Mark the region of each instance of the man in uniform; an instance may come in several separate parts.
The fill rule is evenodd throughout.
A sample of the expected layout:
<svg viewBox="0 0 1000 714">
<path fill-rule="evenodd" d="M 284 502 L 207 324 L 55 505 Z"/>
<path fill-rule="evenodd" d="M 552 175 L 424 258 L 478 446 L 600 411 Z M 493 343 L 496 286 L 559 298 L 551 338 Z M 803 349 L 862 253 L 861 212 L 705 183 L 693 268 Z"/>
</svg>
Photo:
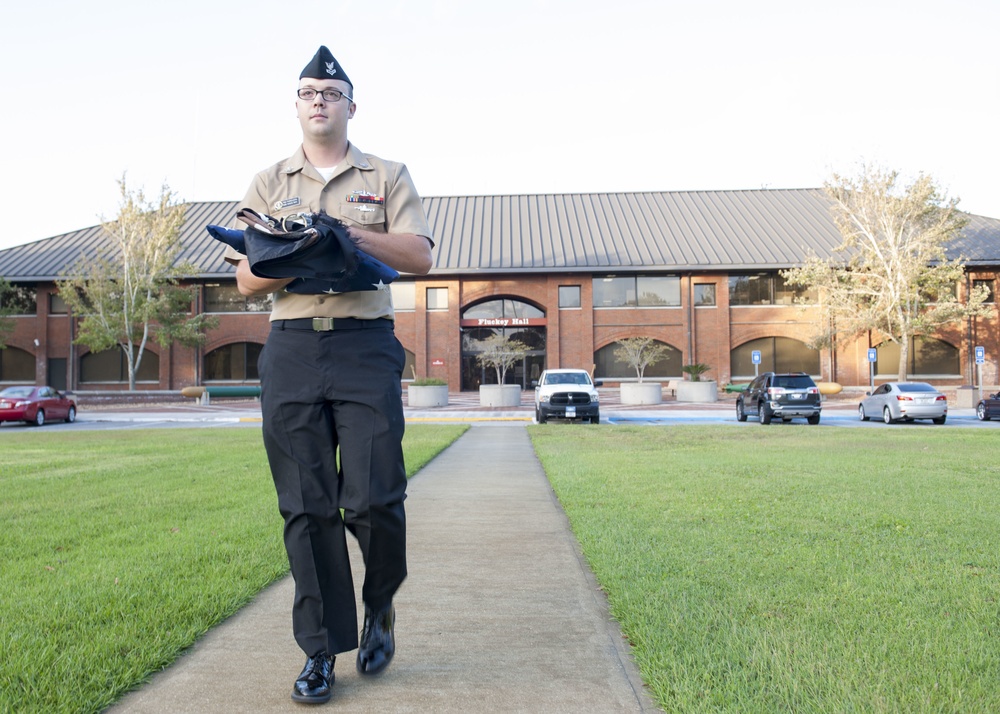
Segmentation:
<svg viewBox="0 0 1000 714">
<path fill-rule="evenodd" d="M 393 310 L 389 288 L 304 296 L 283 290 L 292 279 L 265 279 L 252 274 L 247 258 L 230 247 L 225 259 L 236 266 L 237 287 L 244 296 L 273 295 L 271 330 L 258 364 L 262 387 L 263 437 L 284 523 L 284 540 L 295 585 L 293 635 L 308 659 L 292 690 L 294 701 L 321 703 L 331 698 L 335 655 L 358 648 L 357 670 L 364 675 L 379 674 L 389 663 L 395 651 L 393 597 L 406 575 L 404 502 L 406 482 L 401 443 L 404 429 L 401 388 L 404 351 L 393 333 Z M 363 153 L 347 140 L 347 124 L 356 112 L 352 82 L 327 48 L 321 47 L 300 75 L 296 106 L 304 140 L 295 154 L 257 175 L 240 206 L 278 219 L 298 213 L 327 213 L 348 225 L 348 235 L 360 250 L 403 273 L 426 274 L 431 267 L 431 232 L 406 166 Z M 357 612 L 344 527 L 356 537 L 365 563 L 364 622 L 359 645 Z"/>
</svg>

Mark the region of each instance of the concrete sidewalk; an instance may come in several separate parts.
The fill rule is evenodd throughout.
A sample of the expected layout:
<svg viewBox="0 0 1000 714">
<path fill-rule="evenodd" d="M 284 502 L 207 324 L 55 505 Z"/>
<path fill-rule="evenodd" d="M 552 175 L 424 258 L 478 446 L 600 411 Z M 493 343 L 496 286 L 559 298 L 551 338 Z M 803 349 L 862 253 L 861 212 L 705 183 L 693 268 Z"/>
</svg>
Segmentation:
<svg viewBox="0 0 1000 714">
<path fill-rule="evenodd" d="M 324 706 L 354 712 L 640 712 L 657 710 L 645 691 L 618 628 L 608 615 L 606 602 L 586 564 L 521 424 L 477 424 L 411 480 L 407 502 L 409 577 L 397 595 L 397 655 L 384 675 L 370 680 L 356 674 L 353 652 L 338 656 L 333 700 Z M 107 711 L 172 713 L 197 712 L 298 712 L 323 709 L 294 703 L 288 695 L 305 658 L 292 639 L 290 614 L 293 586 L 288 577 L 263 592 L 253 603 L 203 638 L 177 662 Z M 359 553 L 351 540 L 357 590 L 362 580 Z"/>
</svg>

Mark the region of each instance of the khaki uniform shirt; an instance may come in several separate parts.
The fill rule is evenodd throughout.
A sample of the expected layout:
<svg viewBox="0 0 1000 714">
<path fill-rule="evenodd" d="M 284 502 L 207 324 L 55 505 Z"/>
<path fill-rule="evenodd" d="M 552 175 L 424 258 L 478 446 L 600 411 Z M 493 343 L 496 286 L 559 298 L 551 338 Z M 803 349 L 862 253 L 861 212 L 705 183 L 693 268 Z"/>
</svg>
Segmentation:
<svg viewBox="0 0 1000 714">
<path fill-rule="evenodd" d="M 316 213 L 321 210 L 343 221 L 346 225 L 381 233 L 410 233 L 431 238 L 431 232 L 419 198 L 405 165 L 364 154 L 351 143 L 345 158 L 326 182 L 305 157 L 302 147 L 291 157 L 257 174 L 238 210 L 245 207 L 276 218 L 297 213 Z M 272 320 L 320 317 L 350 317 L 363 319 L 394 318 L 389 285 L 379 290 L 316 295 L 293 294 L 283 290 L 273 294 Z M 384 204 L 353 202 L 348 198 L 365 194 L 384 199 Z M 224 259 L 234 265 L 247 257 L 228 247 Z"/>
</svg>

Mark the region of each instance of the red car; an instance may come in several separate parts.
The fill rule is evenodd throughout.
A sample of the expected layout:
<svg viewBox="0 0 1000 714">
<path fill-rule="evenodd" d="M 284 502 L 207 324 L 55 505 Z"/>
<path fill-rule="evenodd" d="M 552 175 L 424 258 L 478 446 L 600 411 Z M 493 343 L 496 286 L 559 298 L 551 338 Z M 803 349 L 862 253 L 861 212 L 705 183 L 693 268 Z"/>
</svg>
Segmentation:
<svg viewBox="0 0 1000 714">
<path fill-rule="evenodd" d="M 77 409 L 73 399 L 48 386 L 11 386 L 0 391 L 0 422 L 9 421 L 21 421 L 41 427 L 47 421 L 61 419 L 71 423 L 75 421 Z"/>
</svg>

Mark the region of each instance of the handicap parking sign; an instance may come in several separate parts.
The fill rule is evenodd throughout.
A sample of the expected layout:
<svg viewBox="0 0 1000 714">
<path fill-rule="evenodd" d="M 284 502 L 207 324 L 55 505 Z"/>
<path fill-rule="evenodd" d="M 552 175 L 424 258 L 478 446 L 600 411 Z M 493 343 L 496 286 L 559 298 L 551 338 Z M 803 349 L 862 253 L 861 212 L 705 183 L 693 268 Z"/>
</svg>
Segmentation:
<svg viewBox="0 0 1000 714">
<path fill-rule="evenodd" d="M 870 348 L 867 350 L 868 360 L 870 362 L 877 362 L 877 350 L 874 348 Z"/>
<path fill-rule="evenodd" d="M 974 348 L 975 356 L 975 360 L 976 364 L 984 364 L 985 360 L 985 350 L 983 346 L 977 346 Z"/>
<path fill-rule="evenodd" d="M 758 350 L 752 350 L 751 355 L 752 363 L 756 365 L 761 363 L 761 352 Z"/>
</svg>

